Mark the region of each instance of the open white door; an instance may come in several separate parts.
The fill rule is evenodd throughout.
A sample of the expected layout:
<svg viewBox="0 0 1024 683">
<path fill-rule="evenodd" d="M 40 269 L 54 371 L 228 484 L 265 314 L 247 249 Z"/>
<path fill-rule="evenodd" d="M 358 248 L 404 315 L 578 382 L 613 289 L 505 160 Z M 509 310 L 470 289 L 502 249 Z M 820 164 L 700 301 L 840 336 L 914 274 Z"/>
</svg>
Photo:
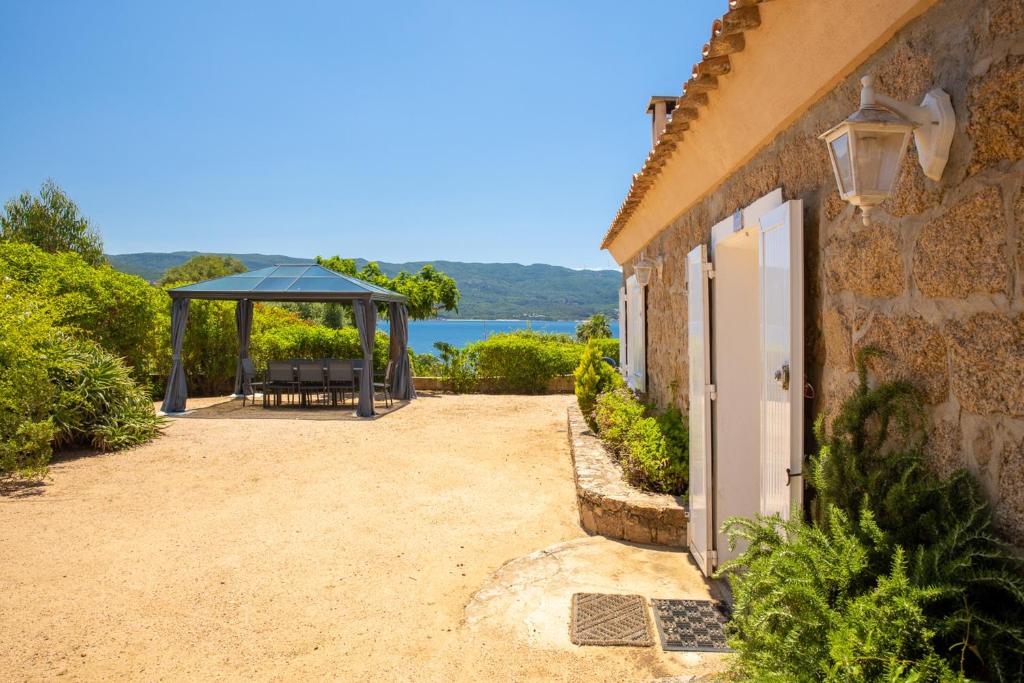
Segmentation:
<svg viewBox="0 0 1024 683">
<path fill-rule="evenodd" d="M 765 515 L 778 514 L 784 519 L 789 519 L 792 506 L 802 504 L 802 478 L 797 476 L 801 471 L 803 456 L 803 255 L 802 200 L 791 200 L 760 217 L 759 271 L 760 283 L 761 405 L 761 513 Z"/>
<path fill-rule="evenodd" d="M 635 390 L 641 392 L 646 392 L 646 362 L 645 357 L 646 349 L 645 294 L 644 287 L 639 284 L 635 276 L 630 276 L 626 282 L 626 310 L 628 322 L 627 343 L 628 364 L 626 377 L 628 385 Z"/>
<path fill-rule="evenodd" d="M 711 358 L 709 338 L 709 300 L 707 282 L 707 247 L 701 244 L 687 255 L 688 319 L 689 411 L 689 517 L 687 528 L 689 550 L 702 572 L 707 576 L 714 570 L 712 493 L 713 487 L 711 413 L 712 388 L 710 384 L 711 370 Z"/>
</svg>

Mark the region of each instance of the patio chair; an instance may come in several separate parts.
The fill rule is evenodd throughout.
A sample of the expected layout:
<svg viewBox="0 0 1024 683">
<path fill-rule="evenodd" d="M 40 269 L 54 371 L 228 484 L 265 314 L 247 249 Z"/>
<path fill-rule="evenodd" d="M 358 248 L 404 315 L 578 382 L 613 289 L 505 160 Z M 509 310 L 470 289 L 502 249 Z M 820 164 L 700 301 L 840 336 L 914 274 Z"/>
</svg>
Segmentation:
<svg viewBox="0 0 1024 683">
<path fill-rule="evenodd" d="M 287 361 L 269 361 L 265 382 L 264 383 L 263 402 L 264 408 L 268 405 L 270 393 L 274 395 L 276 405 L 281 406 L 282 393 L 286 392 L 290 395 L 298 389 L 292 364 Z"/>
<path fill-rule="evenodd" d="M 345 401 L 345 391 L 355 394 L 356 388 L 354 368 L 351 361 L 330 359 L 327 362 L 326 381 L 326 387 L 331 399 L 331 405 L 337 405 L 337 394 L 341 393 L 343 404 Z"/>
<path fill-rule="evenodd" d="M 256 389 L 258 386 L 265 399 L 265 390 L 263 381 L 258 381 L 257 375 L 257 371 L 254 364 L 250 358 L 244 358 L 242 361 L 242 395 L 243 401 L 241 406 L 245 407 L 247 398 L 251 395 L 250 405 L 255 405 L 255 399 Z"/>
<path fill-rule="evenodd" d="M 386 407 L 390 408 L 392 404 L 391 393 L 391 386 L 395 362 L 392 360 L 388 362 L 383 379 L 383 382 L 374 382 L 373 386 L 375 394 L 379 390 L 384 394 Z"/>
<path fill-rule="evenodd" d="M 298 386 L 300 395 L 300 403 L 304 406 L 308 404 L 308 395 L 313 394 L 318 396 L 326 392 L 323 362 L 318 360 L 304 360 L 298 364 L 297 375 Z"/>
</svg>

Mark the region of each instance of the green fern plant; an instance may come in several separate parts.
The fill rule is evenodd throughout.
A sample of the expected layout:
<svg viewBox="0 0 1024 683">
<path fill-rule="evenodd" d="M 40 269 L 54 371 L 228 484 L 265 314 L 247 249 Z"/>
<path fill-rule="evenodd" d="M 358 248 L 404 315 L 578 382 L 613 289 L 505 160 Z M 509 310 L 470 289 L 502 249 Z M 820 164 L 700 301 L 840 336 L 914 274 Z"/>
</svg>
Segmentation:
<svg viewBox="0 0 1024 683">
<path fill-rule="evenodd" d="M 925 414 L 920 394 L 909 382 L 888 382 L 873 388 L 868 383 L 866 360 L 880 351 L 868 347 L 857 358 L 859 385 L 827 429 L 822 418 L 815 423 L 816 435 L 821 447 L 810 468 L 810 480 L 817 495 L 816 520 L 826 528 L 831 522 L 827 510 L 838 509 L 856 523 L 862 515 L 869 515 L 882 534 L 881 542 L 874 545 L 868 561 L 873 575 L 887 571 L 897 547 L 906 549 L 909 575 L 916 586 L 941 585 L 949 587 L 942 597 L 928 604 L 927 613 L 934 623 L 936 647 L 955 669 L 977 678 L 1004 681 L 1024 680 L 1024 563 L 996 533 L 989 508 L 970 474 L 962 469 L 943 481 L 927 466 Z"/>
</svg>

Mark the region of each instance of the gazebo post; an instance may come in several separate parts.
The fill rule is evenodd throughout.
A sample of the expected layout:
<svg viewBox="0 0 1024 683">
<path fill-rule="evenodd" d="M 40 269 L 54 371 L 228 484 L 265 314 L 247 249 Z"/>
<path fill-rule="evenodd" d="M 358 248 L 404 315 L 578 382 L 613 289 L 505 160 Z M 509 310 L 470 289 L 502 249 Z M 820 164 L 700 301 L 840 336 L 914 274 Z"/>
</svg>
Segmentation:
<svg viewBox="0 0 1024 683">
<path fill-rule="evenodd" d="M 172 364 L 167 383 L 164 400 L 160 410 L 164 413 L 179 413 L 185 410 L 187 398 L 187 383 L 183 366 L 182 353 L 190 299 L 185 297 L 172 299 L 171 316 L 171 330 Z"/>
<path fill-rule="evenodd" d="M 251 385 L 245 387 L 245 378 L 243 366 L 243 361 L 249 358 L 249 350 L 253 321 L 253 302 L 248 299 L 240 299 L 237 303 L 235 312 L 238 341 L 238 360 L 236 366 L 236 374 L 234 392 L 234 398 L 246 395 L 246 388 L 252 394 Z"/>
<path fill-rule="evenodd" d="M 412 379 L 412 371 L 408 351 L 408 314 L 405 303 L 389 302 L 390 334 L 389 355 L 394 364 L 391 390 L 393 397 L 399 400 L 408 400 L 417 398 Z"/>
<path fill-rule="evenodd" d="M 354 316 L 363 353 L 363 367 L 360 375 L 359 398 L 356 415 L 362 417 L 371 417 L 375 415 L 374 398 L 373 354 L 376 328 L 376 306 L 372 300 L 355 299 L 353 302 Z"/>
</svg>

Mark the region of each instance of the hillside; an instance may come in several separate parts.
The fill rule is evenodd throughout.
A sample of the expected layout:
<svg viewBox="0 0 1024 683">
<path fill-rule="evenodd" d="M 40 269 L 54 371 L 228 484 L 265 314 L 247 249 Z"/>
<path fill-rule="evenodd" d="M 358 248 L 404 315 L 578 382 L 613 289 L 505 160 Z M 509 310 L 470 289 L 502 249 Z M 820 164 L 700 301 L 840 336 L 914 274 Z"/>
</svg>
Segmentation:
<svg viewBox="0 0 1024 683">
<path fill-rule="evenodd" d="M 620 284 L 620 273 L 614 270 L 579 271 L 559 266 L 540 264 L 526 265 L 511 263 L 471 263 L 447 261 L 431 261 L 435 267 L 447 273 L 457 281 L 463 297 L 458 315 L 450 317 L 490 319 L 582 319 L 598 312 L 617 318 L 617 291 Z M 156 282 L 168 268 L 181 264 L 201 252 L 156 252 L 108 255 L 111 264 L 119 270 Z M 312 260 L 278 255 L 250 254 L 222 254 L 238 258 L 251 270 L 275 264 L 305 262 Z M 378 262 L 384 272 L 392 276 L 403 270 L 414 273 L 428 261 L 404 263 Z M 367 262 L 363 259 L 356 259 L 360 266 Z"/>
</svg>

